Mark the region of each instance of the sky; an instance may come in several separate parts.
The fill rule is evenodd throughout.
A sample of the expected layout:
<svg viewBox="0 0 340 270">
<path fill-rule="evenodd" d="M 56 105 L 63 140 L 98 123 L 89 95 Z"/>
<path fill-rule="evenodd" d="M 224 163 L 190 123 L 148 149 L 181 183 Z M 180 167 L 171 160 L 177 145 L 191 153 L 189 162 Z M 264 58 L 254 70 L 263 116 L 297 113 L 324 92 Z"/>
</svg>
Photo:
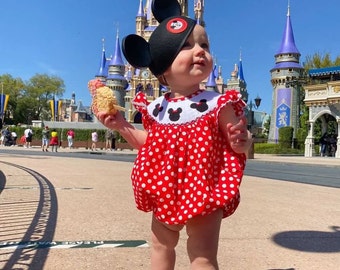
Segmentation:
<svg viewBox="0 0 340 270">
<path fill-rule="evenodd" d="M 46 74 L 50 76 L 57 76 L 64 80 L 65 92 L 62 98 L 70 99 L 73 91 L 76 95 L 76 102 L 82 101 L 85 106 L 91 105 L 91 97 L 87 88 L 88 81 L 93 79 L 99 68 L 102 49 L 102 39 L 105 38 L 105 48 L 107 57 L 114 53 L 117 30 L 121 41 L 124 36 L 135 32 L 135 19 L 139 5 L 139 0 L 84 0 L 80 1 L 68 0 L 2 0 L 0 22 L 0 75 L 7 74 L 27 81 L 36 74 Z M 311 56 L 317 53 L 324 54 L 329 53 L 333 61 L 340 53 L 340 22 L 339 18 L 340 0 L 319 1 L 311 0 L 205 0 L 205 11 L 204 18 L 212 52 L 216 60 L 217 66 L 222 66 L 222 76 L 225 82 L 230 78 L 230 74 L 241 55 L 244 75 L 250 100 L 258 96 L 263 99 L 259 110 L 271 114 L 272 104 L 272 91 L 270 70 L 275 64 L 274 54 L 279 50 L 287 17 L 288 2 L 296 45 L 301 54 L 300 63 L 304 62 L 307 56 Z M 193 0 L 189 0 L 189 16 L 193 17 Z"/>
</svg>

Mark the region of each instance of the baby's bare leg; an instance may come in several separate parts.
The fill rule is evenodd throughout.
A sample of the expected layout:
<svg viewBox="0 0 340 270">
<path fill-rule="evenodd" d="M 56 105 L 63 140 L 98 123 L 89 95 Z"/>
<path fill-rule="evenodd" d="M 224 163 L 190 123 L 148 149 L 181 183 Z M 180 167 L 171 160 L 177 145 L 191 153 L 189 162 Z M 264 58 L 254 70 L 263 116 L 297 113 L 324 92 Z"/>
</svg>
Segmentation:
<svg viewBox="0 0 340 270">
<path fill-rule="evenodd" d="M 151 270 L 173 270 L 175 267 L 176 254 L 175 253 L 175 248 L 178 242 L 179 238 L 180 230 L 184 227 L 181 225 L 168 225 L 159 221 L 153 216 L 151 230 L 152 228 L 152 240 L 151 263 Z"/>
<path fill-rule="evenodd" d="M 206 216 L 198 216 L 188 221 L 186 226 L 188 235 L 187 246 L 188 253 L 191 263 L 191 269 L 200 269 L 215 270 L 219 269 L 218 267 L 217 256 L 219 237 L 221 223 L 222 217 L 222 210 L 220 209 Z"/>
</svg>

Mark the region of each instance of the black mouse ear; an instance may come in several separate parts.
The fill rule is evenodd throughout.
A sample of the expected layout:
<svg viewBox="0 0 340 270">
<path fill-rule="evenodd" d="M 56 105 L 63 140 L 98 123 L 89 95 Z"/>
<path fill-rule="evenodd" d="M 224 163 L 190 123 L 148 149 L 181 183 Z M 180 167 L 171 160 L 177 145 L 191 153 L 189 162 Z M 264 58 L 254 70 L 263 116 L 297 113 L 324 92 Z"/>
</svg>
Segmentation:
<svg viewBox="0 0 340 270">
<path fill-rule="evenodd" d="M 151 57 L 150 52 L 149 43 L 145 41 L 145 39 L 137 35 L 133 34 L 132 34 L 125 37 L 122 42 L 122 50 L 124 55 L 126 59 L 130 64 L 136 68 L 148 67 L 150 65 L 151 61 Z"/>
<path fill-rule="evenodd" d="M 151 8 L 152 8 L 152 12 L 157 21 L 160 23 L 167 18 L 174 16 L 180 16 L 181 14 L 181 7 L 177 0 L 153 0 Z"/>
</svg>

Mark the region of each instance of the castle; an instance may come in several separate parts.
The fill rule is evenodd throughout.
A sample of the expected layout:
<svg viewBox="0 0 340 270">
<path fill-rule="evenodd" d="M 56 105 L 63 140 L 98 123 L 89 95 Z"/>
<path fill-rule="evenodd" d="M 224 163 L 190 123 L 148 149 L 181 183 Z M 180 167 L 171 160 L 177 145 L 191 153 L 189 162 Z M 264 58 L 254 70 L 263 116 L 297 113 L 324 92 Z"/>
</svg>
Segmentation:
<svg viewBox="0 0 340 270">
<path fill-rule="evenodd" d="M 321 121 L 321 130 L 322 134 L 327 134 L 333 141 L 331 148 L 333 148 L 328 155 L 340 158 L 340 76 L 340 66 L 308 70 L 308 75 L 300 63 L 300 53 L 295 43 L 290 14 L 290 7 L 288 3 L 288 9 L 286 23 L 281 44 L 279 49 L 275 55 L 275 66 L 270 70 L 271 74 L 271 82 L 273 87 L 272 112 L 268 142 L 277 143 L 279 138 L 278 130 L 282 127 L 289 126 L 293 128 L 293 140 L 297 140 L 297 134 L 302 125 L 308 125 L 308 133 L 304 143 L 305 145 L 305 157 L 311 157 L 316 154 L 315 145 L 319 144 L 315 137 L 314 131 L 317 121 Z M 300 104 L 302 96 L 302 91 L 304 91 L 304 103 L 307 107 L 309 112 L 309 119 L 304 123 L 300 122 L 301 112 Z M 334 123 L 334 130 L 328 130 L 329 121 Z"/>
<path fill-rule="evenodd" d="M 117 30 L 115 46 L 112 57 L 107 57 L 106 54 L 104 40 L 100 59 L 99 67 L 94 77 L 99 79 L 111 88 L 118 101 L 119 105 L 125 108 L 125 118 L 132 123 L 141 123 L 141 116 L 134 108 L 131 102 L 134 96 L 140 91 L 146 92 L 148 100 L 153 100 L 168 91 L 166 87 L 160 84 L 156 77 L 147 69 L 137 69 L 123 61 L 119 35 Z M 234 66 L 229 79 L 225 82 L 222 76 L 222 67 L 215 65 L 209 77 L 201 83 L 200 88 L 223 93 L 227 90 L 232 89 L 238 90 L 242 95 L 243 100 L 248 101 L 247 84 L 243 74 L 242 59 L 240 55 L 239 63 Z M 158 24 L 151 11 L 151 0 L 146 0 L 145 5 L 143 0 L 139 0 L 139 7 L 136 6 L 137 13 L 135 19 L 135 33 L 148 40 Z M 60 121 L 66 121 L 71 122 L 76 121 L 85 122 L 90 120 L 90 114 L 89 109 L 81 104 L 76 105 L 74 95 L 72 99 L 63 101 L 63 112 Z M 195 0 L 193 9 L 196 22 L 205 27 L 204 14 L 204 0 Z M 256 126 L 261 128 L 263 120 L 264 113 L 258 113 L 258 115 L 253 114 L 252 123 Z M 188 0 L 179 0 L 182 10 L 182 14 L 188 15 Z"/>
<path fill-rule="evenodd" d="M 272 115 L 268 140 L 270 142 L 278 142 L 278 131 L 280 127 L 290 126 L 294 128 L 294 139 L 296 136 L 296 132 L 299 126 L 300 110 L 298 104 L 300 104 L 300 94 L 299 92 L 300 88 L 299 84 L 289 83 L 295 80 L 303 77 L 304 69 L 300 63 L 300 53 L 296 46 L 291 22 L 290 11 L 290 7 L 288 4 L 288 9 L 286 23 L 281 44 L 279 49 L 275 55 L 275 66 L 270 70 L 271 74 L 271 81 L 273 88 Z"/>
<path fill-rule="evenodd" d="M 340 100 L 340 67 L 312 70 L 306 75 L 304 69 L 300 63 L 300 53 L 295 43 L 290 14 L 290 4 L 288 8 L 286 23 L 280 48 L 275 55 L 275 64 L 271 71 L 271 82 L 273 87 L 272 102 L 272 110 L 269 133 L 268 142 L 278 143 L 278 129 L 285 126 L 291 126 L 294 130 L 293 138 L 296 138 L 296 133 L 300 126 L 300 103 L 302 86 L 304 86 L 305 94 L 305 104 L 309 108 L 308 133 L 305 143 L 305 156 L 309 157 L 315 154 L 315 140 L 313 130 L 317 120 L 321 120 L 323 133 L 327 131 L 327 119 L 332 118 L 336 123 L 337 148 L 340 149 L 340 110 L 339 106 Z M 168 89 L 159 83 L 148 69 L 135 69 L 123 61 L 118 32 L 117 34 L 114 55 L 107 59 L 104 44 L 101 53 L 100 65 L 95 77 L 103 81 L 107 86 L 111 88 L 117 98 L 119 105 L 126 108 L 125 117 L 130 123 L 141 123 L 141 117 L 132 106 L 131 101 L 137 92 L 144 91 L 147 95 L 148 100 L 152 100 L 164 94 Z M 247 84 L 243 75 L 242 58 L 240 57 L 239 63 L 235 65 L 230 77 L 225 84 L 222 75 L 222 68 L 215 66 L 208 78 L 201 83 L 200 88 L 222 93 L 230 89 L 236 89 L 241 93 L 244 101 L 248 102 Z M 151 0 L 146 0 L 145 4 L 140 0 L 135 21 L 136 25 L 136 33 L 148 40 L 152 32 L 159 25 L 151 13 Z M 75 104 L 75 94 L 71 100 L 63 100 L 63 109 L 59 116 L 59 121 L 74 122 L 91 122 L 91 113 L 88 108 L 80 103 Z M 253 133 L 261 132 L 264 123 L 269 119 L 269 115 L 256 111 L 251 111 L 252 101 L 248 105 L 248 122 L 252 128 Z M 204 19 L 204 0 L 194 0 L 194 17 L 200 25 L 205 25 Z M 188 0 L 179 0 L 183 14 L 188 15 Z M 306 78 L 313 81 L 312 86 L 304 85 L 300 81 Z M 340 151 L 336 151 L 335 157 L 340 158 Z"/>
<path fill-rule="evenodd" d="M 107 58 L 104 45 L 102 51 L 99 69 L 95 76 L 111 88 L 119 102 L 119 105 L 126 108 L 126 112 L 125 116 L 128 121 L 132 123 L 140 123 L 141 119 L 140 114 L 135 111 L 131 103 L 134 96 L 140 91 L 144 91 L 147 95 L 148 99 L 152 100 L 164 94 L 168 89 L 164 86 L 160 84 L 156 77 L 152 75 L 148 69 L 136 69 L 129 65 L 126 65 L 122 59 L 119 37 L 117 33 L 116 39 L 115 52 L 111 58 Z M 247 85 L 243 73 L 242 60 L 240 56 L 239 64 L 235 66 L 231 73 L 231 77 L 225 84 L 222 75 L 222 68 L 215 65 L 209 77 L 201 83 L 200 88 L 223 93 L 227 90 L 232 89 L 237 89 L 242 95 L 242 97 L 247 103 L 248 99 Z M 139 6 L 137 11 L 136 20 L 136 33 L 148 41 L 153 31 L 158 25 L 151 11 L 151 0 L 146 0 L 146 4 L 143 6 L 143 0 L 140 0 Z M 203 26 L 205 26 L 204 15 L 204 1 L 198 0 L 194 0 L 194 19 Z M 263 114 L 262 112 L 259 116 L 252 117 L 251 121 L 254 126 L 262 127 Z M 188 15 L 188 1 L 184 0 L 179 0 L 182 10 L 182 14 Z"/>
</svg>

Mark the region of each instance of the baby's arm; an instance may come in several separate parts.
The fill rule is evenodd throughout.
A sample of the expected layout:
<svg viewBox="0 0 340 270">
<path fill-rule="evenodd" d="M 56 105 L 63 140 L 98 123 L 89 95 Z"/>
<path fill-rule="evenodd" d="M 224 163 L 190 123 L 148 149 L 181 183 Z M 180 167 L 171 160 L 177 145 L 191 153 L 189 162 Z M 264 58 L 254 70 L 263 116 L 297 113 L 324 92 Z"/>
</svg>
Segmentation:
<svg viewBox="0 0 340 270">
<path fill-rule="evenodd" d="M 223 133 L 225 137 L 228 141 L 232 149 L 237 153 L 247 153 L 252 143 L 252 138 L 251 134 L 247 129 L 247 121 L 244 115 L 240 117 L 236 116 L 234 109 L 231 104 L 227 104 L 220 112 L 219 121 L 219 126 Z"/>
<path fill-rule="evenodd" d="M 114 115 L 105 113 L 106 112 L 98 112 L 96 116 L 97 116 L 98 120 L 104 124 L 107 127 L 111 129 L 116 130 L 120 133 L 129 144 L 136 149 L 138 149 L 145 143 L 147 135 L 147 131 L 137 129 L 132 125 L 124 119 L 123 115 L 119 112 Z"/>
</svg>

